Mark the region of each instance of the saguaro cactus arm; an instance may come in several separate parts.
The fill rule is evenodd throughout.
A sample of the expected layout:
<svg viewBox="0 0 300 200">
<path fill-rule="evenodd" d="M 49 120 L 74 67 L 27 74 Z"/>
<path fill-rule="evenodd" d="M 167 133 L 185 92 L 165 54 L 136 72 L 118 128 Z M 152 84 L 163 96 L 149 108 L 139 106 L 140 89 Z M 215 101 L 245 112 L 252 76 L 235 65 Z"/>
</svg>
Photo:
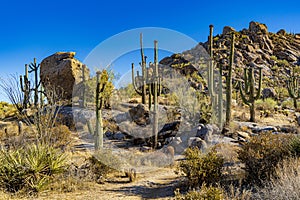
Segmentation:
<svg viewBox="0 0 300 200">
<path fill-rule="evenodd" d="M 134 88 L 137 94 L 138 93 L 140 95 L 144 95 L 142 93 L 144 92 L 138 88 L 135 78 L 134 65 L 134 63 L 132 63 L 132 83 Z"/>
</svg>

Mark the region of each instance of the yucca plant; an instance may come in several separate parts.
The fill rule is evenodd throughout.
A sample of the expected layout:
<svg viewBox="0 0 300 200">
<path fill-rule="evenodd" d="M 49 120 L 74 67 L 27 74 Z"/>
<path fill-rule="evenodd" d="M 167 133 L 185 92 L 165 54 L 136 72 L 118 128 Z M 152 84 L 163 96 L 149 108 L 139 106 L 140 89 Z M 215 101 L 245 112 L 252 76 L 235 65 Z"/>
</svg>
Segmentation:
<svg viewBox="0 0 300 200">
<path fill-rule="evenodd" d="M 27 191 L 31 193 L 35 193 L 41 191 L 49 182 L 54 174 L 58 174 L 63 172 L 67 166 L 65 161 L 66 159 L 65 155 L 56 149 L 43 145 L 34 144 L 26 147 L 21 148 L 11 151 L 6 151 L 4 150 L 0 151 L 0 160 L 1 164 L 0 169 L 0 183 L 3 188 L 10 192 L 17 192 L 21 190 Z"/>
</svg>

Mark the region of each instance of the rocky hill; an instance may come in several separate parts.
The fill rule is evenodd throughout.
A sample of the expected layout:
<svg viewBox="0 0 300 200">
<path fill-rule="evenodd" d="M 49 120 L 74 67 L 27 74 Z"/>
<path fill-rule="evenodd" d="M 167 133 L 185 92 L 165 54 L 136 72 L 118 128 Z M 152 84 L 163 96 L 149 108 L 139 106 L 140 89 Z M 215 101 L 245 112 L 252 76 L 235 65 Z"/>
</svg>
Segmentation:
<svg viewBox="0 0 300 200">
<path fill-rule="evenodd" d="M 229 63 L 230 46 L 231 38 L 230 32 L 235 31 L 235 38 L 234 45 L 235 43 L 234 66 L 233 65 L 234 72 L 234 79 L 243 77 L 243 68 L 248 67 L 262 67 L 264 76 L 264 84 L 270 87 L 280 85 L 284 87 L 286 78 L 290 75 L 293 67 L 300 65 L 300 34 L 287 33 L 283 28 L 276 33 L 269 32 L 267 26 L 263 24 L 251 21 L 248 28 L 237 32 L 234 28 L 228 26 L 224 26 L 222 34 L 215 35 L 213 38 L 213 47 L 214 61 L 221 64 L 222 67 L 225 71 Z M 177 54 L 163 59 L 160 63 L 165 65 L 174 66 L 174 63 L 183 63 L 190 68 L 194 67 L 199 68 L 203 59 L 207 59 L 208 53 L 205 53 L 204 50 L 208 51 L 208 41 L 203 43 L 201 42 L 195 47 L 193 49 L 186 51 L 181 54 Z M 199 55 L 204 58 L 199 59 Z"/>
</svg>

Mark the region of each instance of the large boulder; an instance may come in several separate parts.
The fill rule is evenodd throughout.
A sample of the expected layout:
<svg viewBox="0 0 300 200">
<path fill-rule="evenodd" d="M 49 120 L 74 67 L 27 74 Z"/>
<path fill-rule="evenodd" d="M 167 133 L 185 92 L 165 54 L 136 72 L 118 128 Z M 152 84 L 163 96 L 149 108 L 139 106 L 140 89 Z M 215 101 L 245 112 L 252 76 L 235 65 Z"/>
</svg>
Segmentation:
<svg viewBox="0 0 300 200">
<path fill-rule="evenodd" d="M 74 58 L 76 52 L 58 52 L 46 58 L 41 62 L 40 73 L 40 78 L 44 88 L 47 90 L 51 90 L 55 88 L 57 93 L 58 92 L 62 94 L 58 94 L 61 99 L 71 100 L 73 92 L 73 87 L 82 81 L 83 67 L 85 70 L 85 79 L 89 79 L 89 69 L 82 64 L 81 62 Z"/>
<path fill-rule="evenodd" d="M 249 31 L 253 33 L 260 34 L 267 34 L 268 32 L 267 26 L 264 24 L 257 22 L 251 21 L 249 25 Z"/>
<path fill-rule="evenodd" d="M 277 97 L 277 94 L 274 88 L 264 88 L 262 92 L 262 98 L 264 99 L 269 98 L 273 98 L 273 99 Z"/>
<path fill-rule="evenodd" d="M 225 26 L 223 29 L 223 30 L 222 34 L 225 35 L 226 34 L 230 34 L 231 32 L 235 32 L 235 29 L 234 28 L 229 26 Z"/>
<path fill-rule="evenodd" d="M 132 120 L 133 121 L 138 125 L 142 126 L 146 126 L 146 125 L 150 124 L 150 114 L 149 109 L 142 104 L 138 104 L 137 106 L 130 109 L 129 112 L 130 116 Z"/>
</svg>

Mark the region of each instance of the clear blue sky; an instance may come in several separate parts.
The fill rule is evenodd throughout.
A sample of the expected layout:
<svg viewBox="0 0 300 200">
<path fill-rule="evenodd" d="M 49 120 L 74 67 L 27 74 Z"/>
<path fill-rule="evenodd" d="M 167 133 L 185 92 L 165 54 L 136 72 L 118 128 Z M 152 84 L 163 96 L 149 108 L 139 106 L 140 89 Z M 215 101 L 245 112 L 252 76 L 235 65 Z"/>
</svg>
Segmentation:
<svg viewBox="0 0 300 200">
<path fill-rule="evenodd" d="M 225 25 L 233 26 L 237 31 L 243 28 L 247 28 L 250 21 L 258 21 L 267 24 L 269 31 L 275 32 L 282 28 L 296 33 L 300 33 L 300 1 L 258 1 L 254 0 L 250 1 L 200 1 L 170 1 L 158 0 L 146 1 L 138 0 L 116 1 L 112 0 L 108 1 L 96 1 L 84 0 L 86 1 L 68 0 L 34 1 L 28 0 L 24 1 L 4 0 L 0 4 L 0 21 L 1 25 L 0 34 L 0 77 L 15 73 L 23 73 L 23 67 L 25 63 L 30 63 L 35 56 L 39 62 L 44 58 L 58 51 L 73 51 L 77 52 L 76 56 L 79 60 L 83 61 L 90 51 L 102 41 L 120 32 L 135 28 L 144 27 L 159 27 L 172 29 L 188 35 L 198 42 L 207 40 L 208 28 L 209 24 L 215 24 L 215 33 L 221 33 L 222 29 Z"/>
</svg>

